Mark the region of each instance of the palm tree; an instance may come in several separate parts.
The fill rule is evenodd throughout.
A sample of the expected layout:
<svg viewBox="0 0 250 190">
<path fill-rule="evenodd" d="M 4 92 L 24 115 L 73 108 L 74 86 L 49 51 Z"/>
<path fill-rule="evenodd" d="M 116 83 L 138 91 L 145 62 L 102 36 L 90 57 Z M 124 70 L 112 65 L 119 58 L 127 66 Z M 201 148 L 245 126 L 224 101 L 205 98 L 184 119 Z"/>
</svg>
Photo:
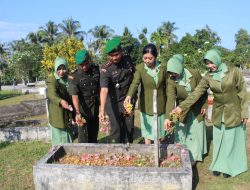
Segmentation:
<svg viewBox="0 0 250 190">
<path fill-rule="evenodd" d="M 13 51 L 20 51 L 25 48 L 26 44 L 27 44 L 25 40 L 25 39 L 22 38 L 21 40 L 15 40 L 10 43 L 10 46 Z"/>
<path fill-rule="evenodd" d="M 175 22 L 172 22 L 172 23 L 168 21 L 169 22 L 163 22 L 161 27 L 158 29 L 161 30 L 162 34 L 168 39 L 168 43 L 165 45 L 167 45 L 166 48 L 170 48 L 168 47 L 173 44 L 173 43 L 177 41 L 177 37 L 173 32 L 178 29 L 178 28 L 174 26 L 175 24 Z"/>
<path fill-rule="evenodd" d="M 125 36 L 132 37 L 132 33 L 129 31 L 128 27 L 124 27 L 123 36 Z"/>
<path fill-rule="evenodd" d="M 147 27 L 143 28 L 141 32 L 139 34 L 139 36 L 138 36 L 141 41 L 141 43 L 142 47 L 143 47 L 148 44 L 148 41 L 146 36 L 147 32 L 147 28 L 145 28 Z"/>
<path fill-rule="evenodd" d="M 41 32 L 41 33 L 44 37 L 44 41 L 45 41 L 50 45 L 52 45 L 54 42 L 58 34 L 58 25 L 53 22 L 54 21 L 50 21 L 44 26 L 46 27 L 41 27 L 39 28 Z"/>
<path fill-rule="evenodd" d="M 77 30 L 81 28 L 80 22 L 78 21 L 73 20 L 72 18 L 68 18 L 70 19 L 63 20 L 63 23 L 58 25 L 59 27 L 62 31 L 63 36 L 66 36 L 70 38 L 71 37 L 76 37 L 81 40 L 83 40 L 84 36 L 85 34 L 86 36 L 86 32 L 82 31 L 79 31 Z"/>
<path fill-rule="evenodd" d="M 101 26 L 96 26 L 92 29 L 89 30 L 89 34 L 90 32 L 96 40 L 91 43 L 91 47 L 93 48 L 95 53 L 98 51 L 101 52 L 103 50 L 105 43 L 106 40 L 110 39 L 110 38 L 113 34 L 114 32 L 115 31 L 108 26 L 106 25 L 99 25 Z"/>
<path fill-rule="evenodd" d="M 30 41 L 31 43 L 36 44 L 42 44 L 44 41 L 43 36 L 41 31 L 37 31 L 39 32 L 31 32 L 27 35 L 26 39 Z"/>
<path fill-rule="evenodd" d="M 157 31 L 152 33 L 150 37 L 150 41 L 156 45 L 159 55 L 159 56 L 161 55 L 161 51 L 163 47 L 168 46 L 168 39 L 162 32 L 162 30 L 158 29 L 157 30 Z"/>
</svg>

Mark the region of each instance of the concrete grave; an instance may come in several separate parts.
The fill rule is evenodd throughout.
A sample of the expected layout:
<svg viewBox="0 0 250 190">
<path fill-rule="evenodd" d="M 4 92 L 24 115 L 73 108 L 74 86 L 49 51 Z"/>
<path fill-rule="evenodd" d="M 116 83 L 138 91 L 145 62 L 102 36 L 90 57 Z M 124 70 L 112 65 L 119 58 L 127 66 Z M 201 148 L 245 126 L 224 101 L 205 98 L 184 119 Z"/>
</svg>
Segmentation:
<svg viewBox="0 0 250 190">
<path fill-rule="evenodd" d="M 57 161 L 66 154 L 98 153 L 122 153 L 146 155 L 153 154 L 154 145 L 134 144 L 129 145 L 123 144 L 63 144 L 47 154 L 33 166 L 33 172 L 34 182 L 36 190 L 43 190 L 47 189 L 54 190 L 58 189 L 71 190 L 78 190 L 82 189 L 89 190 L 150 190 L 158 189 L 165 190 L 192 190 L 192 171 L 188 151 L 183 146 L 175 145 L 160 145 L 160 153 L 162 157 L 172 153 L 181 155 L 182 166 L 177 168 L 140 167 L 134 167 L 88 166 L 57 164 L 56 161 Z"/>
</svg>

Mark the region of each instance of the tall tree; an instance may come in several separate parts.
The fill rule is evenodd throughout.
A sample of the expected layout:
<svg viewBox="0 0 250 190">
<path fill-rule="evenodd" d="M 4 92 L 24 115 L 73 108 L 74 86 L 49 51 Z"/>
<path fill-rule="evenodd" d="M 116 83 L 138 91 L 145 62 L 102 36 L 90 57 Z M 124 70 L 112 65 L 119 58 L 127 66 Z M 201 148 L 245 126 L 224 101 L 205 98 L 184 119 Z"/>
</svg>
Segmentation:
<svg viewBox="0 0 250 190">
<path fill-rule="evenodd" d="M 42 33 L 42 34 L 44 37 L 44 41 L 48 43 L 48 45 L 52 45 L 53 44 L 55 40 L 58 35 L 58 25 L 53 22 L 54 21 L 48 21 L 50 22 L 46 23 L 45 27 L 41 27 L 39 28 Z"/>
<path fill-rule="evenodd" d="M 92 29 L 89 30 L 89 33 L 91 33 L 95 39 L 91 44 L 91 48 L 94 50 L 94 54 L 95 53 L 99 52 L 98 53 L 102 52 L 103 49 L 105 45 L 105 41 L 111 38 L 114 32 L 115 31 L 108 26 L 106 25 L 99 25 L 101 26 L 96 26 Z"/>
<path fill-rule="evenodd" d="M 43 35 L 41 31 L 37 31 L 39 32 L 32 32 L 28 33 L 27 37 L 25 38 L 30 42 L 36 44 L 42 44 L 44 42 Z"/>
<path fill-rule="evenodd" d="M 143 47 L 147 45 L 148 44 L 148 40 L 146 36 L 148 31 L 147 30 L 146 26 L 145 28 L 143 28 L 141 32 L 139 34 L 139 38 L 141 42 L 141 46 Z"/>
<path fill-rule="evenodd" d="M 62 31 L 63 36 L 66 36 L 70 38 L 72 37 L 76 37 L 82 41 L 84 39 L 84 35 L 87 33 L 83 31 L 79 31 L 79 30 L 81 27 L 81 25 L 79 21 L 73 20 L 71 17 L 65 20 L 63 20 L 62 24 L 57 25 L 59 26 L 59 27 Z"/>
<path fill-rule="evenodd" d="M 235 37 L 236 47 L 234 51 L 235 55 L 236 56 L 234 60 L 234 64 L 240 66 L 244 68 L 246 67 L 250 68 L 250 36 L 247 31 L 247 30 L 241 28 L 235 35 Z"/>
<path fill-rule="evenodd" d="M 134 63 L 137 64 L 141 62 L 140 44 L 140 43 L 137 38 L 133 38 L 132 34 L 127 27 L 125 27 L 123 32 L 123 36 L 121 36 L 121 45 L 124 52 L 126 54 L 130 55 Z"/>
<path fill-rule="evenodd" d="M 165 35 L 165 37 L 168 41 L 166 48 L 168 48 L 177 41 L 177 37 L 174 33 L 174 31 L 178 29 L 179 28 L 174 26 L 175 24 L 175 22 L 171 22 L 169 21 L 167 22 L 163 22 L 161 27 L 159 29 L 161 32 L 164 37 Z"/>
</svg>

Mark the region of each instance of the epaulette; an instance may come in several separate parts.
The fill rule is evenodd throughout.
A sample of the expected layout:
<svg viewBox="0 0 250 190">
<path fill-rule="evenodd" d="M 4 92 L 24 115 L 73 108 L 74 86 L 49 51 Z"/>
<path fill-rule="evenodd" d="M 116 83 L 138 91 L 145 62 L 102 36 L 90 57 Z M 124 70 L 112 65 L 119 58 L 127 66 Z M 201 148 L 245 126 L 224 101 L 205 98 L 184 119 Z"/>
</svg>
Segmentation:
<svg viewBox="0 0 250 190">
<path fill-rule="evenodd" d="M 77 70 L 78 69 L 74 69 L 70 71 L 70 74 L 72 74 L 76 72 Z"/>
<path fill-rule="evenodd" d="M 107 62 L 101 66 L 101 72 L 106 72 L 108 67 L 113 64 L 111 62 Z"/>
</svg>

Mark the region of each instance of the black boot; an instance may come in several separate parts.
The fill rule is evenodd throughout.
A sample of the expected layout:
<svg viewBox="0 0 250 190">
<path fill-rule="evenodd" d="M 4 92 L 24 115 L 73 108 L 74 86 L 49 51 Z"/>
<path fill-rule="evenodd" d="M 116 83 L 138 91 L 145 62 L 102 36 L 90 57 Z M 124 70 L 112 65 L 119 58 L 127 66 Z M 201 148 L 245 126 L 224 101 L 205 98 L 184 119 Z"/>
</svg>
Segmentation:
<svg viewBox="0 0 250 190">
<path fill-rule="evenodd" d="M 213 171 L 213 176 L 217 176 L 215 177 L 220 176 L 221 172 L 215 171 Z"/>
<path fill-rule="evenodd" d="M 231 175 L 223 173 L 223 177 L 226 178 L 230 178 L 231 176 Z"/>
</svg>

